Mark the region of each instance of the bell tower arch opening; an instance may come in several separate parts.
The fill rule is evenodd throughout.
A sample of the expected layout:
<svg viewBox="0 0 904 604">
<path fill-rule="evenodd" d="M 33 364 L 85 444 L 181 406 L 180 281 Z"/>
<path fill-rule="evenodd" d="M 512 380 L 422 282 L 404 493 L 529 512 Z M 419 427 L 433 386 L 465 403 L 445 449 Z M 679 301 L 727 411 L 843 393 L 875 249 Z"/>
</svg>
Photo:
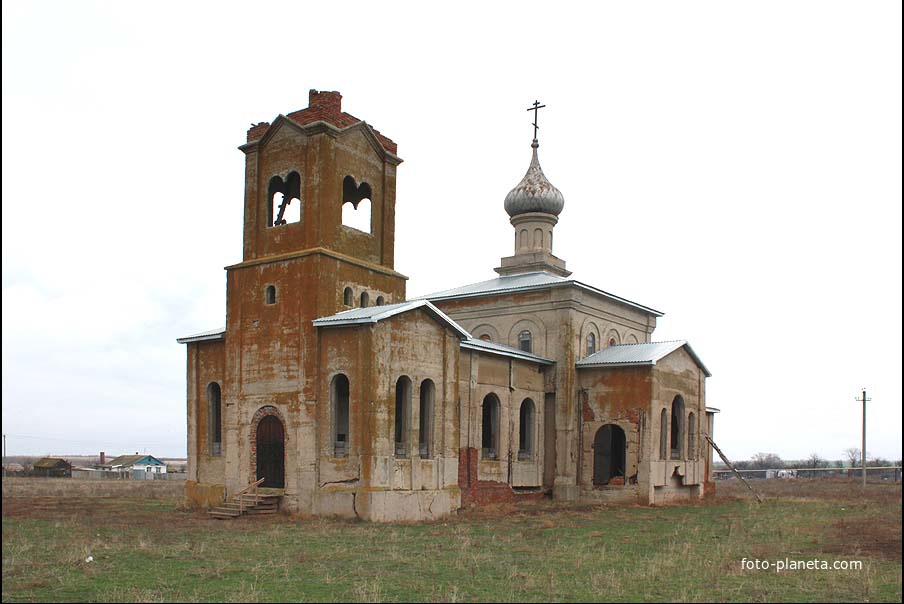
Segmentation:
<svg viewBox="0 0 904 604">
<path fill-rule="evenodd" d="M 373 194 L 371 185 L 367 182 L 357 183 L 354 177 L 346 175 L 343 180 L 342 213 L 342 225 L 372 235 L 372 200 Z"/>
<path fill-rule="evenodd" d="M 300 176 L 297 171 L 291 171 L 284 179 L 278 175 L 271 177 L 269 181 L 267 193 L 267 208 L 268 214 L 267 227 L 275 227 L 300 222 L 302 217 L 301 187 Z"/>
</svg>

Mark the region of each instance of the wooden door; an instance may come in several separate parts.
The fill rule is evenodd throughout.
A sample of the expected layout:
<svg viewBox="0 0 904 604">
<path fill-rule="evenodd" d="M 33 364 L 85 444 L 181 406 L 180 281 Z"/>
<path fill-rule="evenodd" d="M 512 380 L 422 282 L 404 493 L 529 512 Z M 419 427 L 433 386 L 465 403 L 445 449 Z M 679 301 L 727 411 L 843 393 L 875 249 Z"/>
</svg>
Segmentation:
<svg viewBox="0 0 904 604">
<path fill-rule="evenodd" d="M 626 440 L 624 432 L 621 428 L 612 424 L 607 424 L 599 429 L 594 437 L 593 450 L 593 485 L 607 485 L 613 477 L 625 476 L 626 446 Z"/>
<path fill-rule="evenodd" d="M 602 426 L 596 433 L 593 444 L 593 485 L 604 485 L 608 484 L 610 476 L 611 442 L 611 432 L 607 428 L 610 426 Z"/>
<path fill-rule="evenodd" d="M 271 414 L 262 419 L 258 425 L 256 441 L 257 479 L 264 478 L 265 479 L 261 486 L 271 488 L 284 488 L 285 450 L 283 425 L 279 419 Z"/>
</svg>

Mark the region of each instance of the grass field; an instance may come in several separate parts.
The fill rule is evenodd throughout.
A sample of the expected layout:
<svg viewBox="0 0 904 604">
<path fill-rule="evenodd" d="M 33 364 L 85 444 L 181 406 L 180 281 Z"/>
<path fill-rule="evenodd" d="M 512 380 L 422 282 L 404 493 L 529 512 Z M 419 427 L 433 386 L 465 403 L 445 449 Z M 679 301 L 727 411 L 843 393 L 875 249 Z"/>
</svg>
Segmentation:
<svg viewBox="0 0 904 604">
<path fill-rule="evenodd" d="M 755 504 L 733 480 L 720 483 L 718 496 L 708 503 L 667 507 L 568 505 L 546 502 L 468 511 L 441 523 L 385 525 L 278 515 L 219 522 L 181 508 L 173 482 L 149 481 L 124 482 L 126 486 L 61 479 L 5 479 L 3 485 L 3 601 L 236 601 L 695 601 L 901 601 L 901 485 L 871 484 L 864 498 L 855 483 L 815 481 L 756 481 L 756 486 L 767 496 L 764 505 Z M 741 558 L 763 560 L 862 560 L 863 570 L 742 570 Z"/>
</svg>

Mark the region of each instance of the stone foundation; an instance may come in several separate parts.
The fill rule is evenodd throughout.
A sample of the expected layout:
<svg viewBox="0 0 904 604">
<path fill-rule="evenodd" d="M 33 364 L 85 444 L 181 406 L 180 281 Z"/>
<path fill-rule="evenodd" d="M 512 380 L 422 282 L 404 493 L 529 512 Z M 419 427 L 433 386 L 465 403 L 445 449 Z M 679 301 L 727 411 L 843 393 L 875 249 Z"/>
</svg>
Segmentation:
<svg viewBox="0 0 904 604">
<path fill-rule="evenodd" d="M 221 484 L 212 484 L 200 483 L 190 480 L 186 480 L 185 487 L 185 501 L 187 506 L 193 508 L 202 508 L 207 509 L 221 505 L 225 501 L 226 493 L 226 486 Z"/>
</svg>

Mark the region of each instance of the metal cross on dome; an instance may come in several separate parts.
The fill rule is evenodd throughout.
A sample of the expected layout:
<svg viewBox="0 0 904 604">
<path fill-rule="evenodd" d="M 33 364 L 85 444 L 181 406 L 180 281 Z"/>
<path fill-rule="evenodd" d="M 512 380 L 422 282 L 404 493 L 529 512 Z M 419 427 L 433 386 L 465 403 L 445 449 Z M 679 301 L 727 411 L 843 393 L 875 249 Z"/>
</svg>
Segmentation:
<svg viewBox="0 0 904 604">
<path fill-rule="evenodd" d="M 534 130 L 534 135 L 533 139 L 536 143 L 537 137 L 538 123 L 537 125 L 538 117 L 538 110 L 547 106 L 541 104 L 536 99 L 532 107 L 527 109 L 527 111 L 534 111 L 535 115 L 533 124 Z"/>
</svg>

